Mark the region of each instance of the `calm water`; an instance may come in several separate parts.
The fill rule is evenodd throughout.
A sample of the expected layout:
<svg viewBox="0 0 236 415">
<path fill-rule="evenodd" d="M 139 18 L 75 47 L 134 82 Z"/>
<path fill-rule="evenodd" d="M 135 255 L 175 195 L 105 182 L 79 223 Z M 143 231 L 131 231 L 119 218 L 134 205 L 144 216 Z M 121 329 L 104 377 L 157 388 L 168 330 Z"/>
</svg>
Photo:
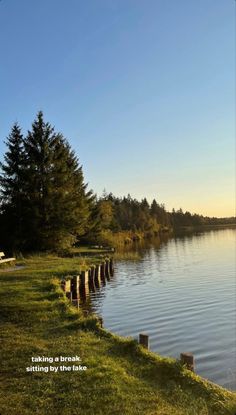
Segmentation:
<svg viewBox="0 0 236 415">
<path fill-rule="evenodd" d="M 115 275 L 102 287 L 91 294 L 87 303 L 93 311 L 103 316 L 105 328 L 121 335 L 137 338 L 140 332 L 144 332 L 150 335 L 150 349 L 163 355 L 175 357 L 179 357 L 180 352 L 190 351 L 195 354 L 196 364 L 196 373 L 230 389 L 236 389 L 236 279 L 235 274 L 236 268 L 235 259 L 236 237 L 236 229 L 227 229 L 202 233 L 189 236 L 173 238 L 160 245 L 156 244 L 142 249 L 142 258 L 137 261 L 120 261 L 115 264 Z"/>
</svg>

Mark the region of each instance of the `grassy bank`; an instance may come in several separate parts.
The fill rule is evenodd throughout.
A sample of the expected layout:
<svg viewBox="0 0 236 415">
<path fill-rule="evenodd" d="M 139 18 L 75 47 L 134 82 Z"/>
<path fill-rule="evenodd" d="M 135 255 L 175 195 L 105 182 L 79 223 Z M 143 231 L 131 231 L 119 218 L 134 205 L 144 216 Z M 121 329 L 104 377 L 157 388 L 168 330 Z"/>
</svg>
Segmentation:
<svg viewBox="0 0 236 415">
<path fill-rule="evenodd" d="M 127 415 L 131 414 L 164 415 L 234 415 L 236 411 L 236 395 L 206 381 L 183 368 L 173 359 L 166 359 L 142 349 L 135 341 L 114 336 L 99 327 L 98 320 L 94 317 L 85 317 L 69 304 L 59 287 L 58 282 L 60 278 L 78 271 L 80 267 L 86 267 L 91 258 L 63 258 L 39 256 L 20 261 L 24 268 L 8 272 L 4 269 L 0 271 L 1 286 L 0 291 L 1 301 L 2 365 L 0 407 L 0 415 L 85 415 Z M 75 372 L 44 373 L 40 372 L 27 373 L 25 368 L 31 365 L 31 356 L 80 356 L 83 364 L 88 367 L 87 371 Z"/>
<path fill-rule="evenodd" d="M 73 248 L 68 251 L 68 256 L 74 257 L 83 257 L 89 267 L 92 262 L 97 263 L 101 262 L 101 259 L 109 258 L 111 256 L 116 260 L 138 260 L 142 257 L 138 252 L 133 250 L 132 248 L 128 249 L 121 248 L 116 250 L 115 248 L 99 248 L 95 247 L 93 248 L 86 246 L 81 246 L 83 247 Z"/>
</svg>

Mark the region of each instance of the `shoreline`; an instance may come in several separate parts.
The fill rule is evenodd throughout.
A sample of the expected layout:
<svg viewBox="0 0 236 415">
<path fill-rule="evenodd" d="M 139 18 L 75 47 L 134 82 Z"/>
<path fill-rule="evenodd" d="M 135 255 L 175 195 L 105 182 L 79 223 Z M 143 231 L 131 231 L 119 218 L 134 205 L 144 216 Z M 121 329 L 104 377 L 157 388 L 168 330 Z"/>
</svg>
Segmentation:
<svg viewBox="0 0 236 415">
<path fill-rule="evenodd" d="M 1 308 L 4 358 L 3 363 L 3 383 L 6 388 L 0 399 L 2 403 L 2 412 L 7 415 L 14 413 L 29 415 L 34 412 L 41 415 L 60 413 L 73 405 L 74 414 L 90 415 L 94 413 L 119 414 L 138 414 L 149 413 L 179 415 L 205 414 L 206 407 L 210 415 L 234 415 L 236 408 L 236 394 L 202 378 L 187 369 L 174 359 L 160 356 L 139 345 L 135 340 L 118 336 L 102 328 L 98 318 L 94 315 L 84 316 L 82 310 L 74 308 L 60 288 L 60 279 L 68 274 L 75 275 L 86 266 L 81 258 L 62 258 L 54 256 L 35 256 L 23 260 L 25 268 L 11 273 L 1 273 L 1 293 L 2 299 Z M 26 373 L 31 357 L 31 356 L 81 356 L 82 362 L 89 368 L 78 375 L 74 372 L 46 373 L 42 372 Z M 24 390 L 23 400 L 18 398 L 22 391 Z M 44 399 L 50 392 L 50 400 Z M 6 386 L 11 382 L 11 389 Z M 96 412 L 98 407 L 100 412 Z"/>
</svg>

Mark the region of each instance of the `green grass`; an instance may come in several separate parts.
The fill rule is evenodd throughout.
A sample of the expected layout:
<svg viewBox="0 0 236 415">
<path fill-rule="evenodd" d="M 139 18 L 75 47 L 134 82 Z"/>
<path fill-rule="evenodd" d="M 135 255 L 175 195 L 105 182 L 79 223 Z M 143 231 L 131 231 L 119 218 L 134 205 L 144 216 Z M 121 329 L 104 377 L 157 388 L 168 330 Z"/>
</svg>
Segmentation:
<svg viewBox="0 0 236 415">
<path fill-rule="evenodd" d="M 71 306 L 60 289 L 58 283 L 60 278 L 70 274 L 77 273 L 80 268 L 88 265 L 88 258 L 61 258 L 37 255 L 37 257 L 23 259 L 20 263 L 26 267 L 13 272 L 0 271 L 1 286 L 0 290 L 1 310 L 1 330 L 2 338 L 0 414 L 5 415 L 118 415 L 140 414 L 153 415 L 223 415 L 236 413 L 236 395 L 203 379 L 188 371 L 173 359 L 166 359 L 142 349 L 134 340 L 121 338 L 111 334 L 100 328 L 96 317 L 92 316 L 84 318 L 81 312 Z M 81 356 L 82 364 L 87 366 L 88 370 L 84 372 L 74 372 L 44 373 L 40 372 L 26 373 L 26 367 L 30 366 L 32 356 Z"/>
<path fill-rule="evenodd" d="M 93 246 L 95 247 L 87 246 L 80 246 L 76 247 L 70 248 L 69 252 L 75 255 L 78 254 L 92 254 L 90 255 L 99 254 L 104 254 L 111 251 L 111 248 L 101 247 Z"/>
</svg>

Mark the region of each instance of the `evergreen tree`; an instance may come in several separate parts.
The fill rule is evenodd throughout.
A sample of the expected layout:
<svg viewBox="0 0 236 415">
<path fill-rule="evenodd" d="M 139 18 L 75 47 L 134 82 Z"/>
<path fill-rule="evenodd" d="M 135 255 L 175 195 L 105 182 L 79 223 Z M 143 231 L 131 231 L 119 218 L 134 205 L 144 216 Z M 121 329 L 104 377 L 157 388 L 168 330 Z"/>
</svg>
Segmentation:
<svg viewBox="0 0 236 415">
<path fill-rule="evenodd" d="M 91 243 L 95 244 L 99 243 L 100 238 L 102 230 L 102 225 L 100 219 L 100 209 L 95 195 L 91 194 L 88 199 L 89 207 L 90 214 L 86 225 L 86 229 L 85 233 L 80 240 L 81 242 L 82 240 L 84 244 Z"/>
<path fill-rule="evenodd" d="M 151 216 L 155 218 L 157 218 L 159 209 L 158 205 L 155 199 L 154 198 L 151 204 L 150 211 Z"/>
<path fill-rule="evenodd" d="M 92 191 L 87 191 L 87 184 L 84 183 L 83 171 L 75 154 L 71 149 L 67 141 L 60 136 L 54 154 L 53 186 L 51 204 L 52 212 L 51 223 L 61 241 L 57 243 L 61 245 L 71 245 L 91 230 L 95 225 L 93 218 L 94 196 Z M 57 208 L 55 211 L 55 205 Z"/>
<path fill-rule="evenodd" d="M 6 247 L 15 250 L 21 247 L 22 240 L 24 239 L 23 234 L 23 215 L 24 193 L 24 173 L 23 175 L 25 161 L 25 157 L 23 147 L 23 137 L 19 126 L 16 122 L 12 128 L 11 132 L 6 141 L 7 150 L 4 157 L 4 162 L 0 164 L 0 198 L 1 220 L 1 243 Z"/>
<path fill-rule="evenodd" d="M 89 208 L 89 200 L 91 196 L 91 192 L 86 191 L 87 186 L 84 182 L 82 169 L 75 154 L 71 149 L 68 143 L 61 134 L 55 133 L 54 129 L 49 123 L 45 123 L 43 117 L 43 113 L 39 112 L 24 142 L 25 152 L 27 156 L 27 179 L 26 183 L 27 203 L 27 216 L 26 225 L 28 238 L 27 243 L 29 249 L 56 249 L 65 248 L 72 245 L 78 238 L 86 232 L 86 225 L 88 221 L 90 213 Z"/>
<path fill-rule="evenodd" d="M 49 249 L 56 250 L 70 246 L 90 229 L 95 226 L 92 209 L 95 205 L 93 192 L 87 190 L 87 186 L 84 182 L 83 172 L 78 159 L 68 143 L 61 134 L 55 132 L 53 127 L 48 123 L 44 123 L 43 113 L 39 112 L 26 138 L 23 139 L 19 126 L 15 123 L 7 142 L 7 151 L 4 158 L 4 163 L 1 164 L 0 189 L 0 202 L 1 213 L 0 217 L 1 227 L 3 223 L 5 231 L 1 228 L 1 233 L 5 246 L 22 249 L 26 248 L 31 250 L 40 249 Z"/>
<path fill-rule="evenodd" d="M 103 229 L 109 229 L 111 225 L 113 218 L 113 205 L 111 201 L 109 200 L 103 200 L 101 199 L 98 203 L 99 216 L 101 225 Z"/>
<path fill-rule="evenodd" d="M 44 122 L 42 112 L 39 112 L 36 119 L 32 125 L 32 130 L 27 132 L 28 134 L 24 141 L 24 145 L 26 157 L 26 177 L 25 186 L 27 198 L 25 223 L 27 238 L 27 248 L 32 249 L 40 249 L 43 244 L 44 247 L 44 237 L 46 237 L 49 223 L 48 223 L 50 207 L 49 195 L 51 196 L 52 183 L 51 176 L 51 169 L 53 165 L 54 149 L 56 140 L 56 136 L 53 129 L 49 124 Z"/>
</svg>

